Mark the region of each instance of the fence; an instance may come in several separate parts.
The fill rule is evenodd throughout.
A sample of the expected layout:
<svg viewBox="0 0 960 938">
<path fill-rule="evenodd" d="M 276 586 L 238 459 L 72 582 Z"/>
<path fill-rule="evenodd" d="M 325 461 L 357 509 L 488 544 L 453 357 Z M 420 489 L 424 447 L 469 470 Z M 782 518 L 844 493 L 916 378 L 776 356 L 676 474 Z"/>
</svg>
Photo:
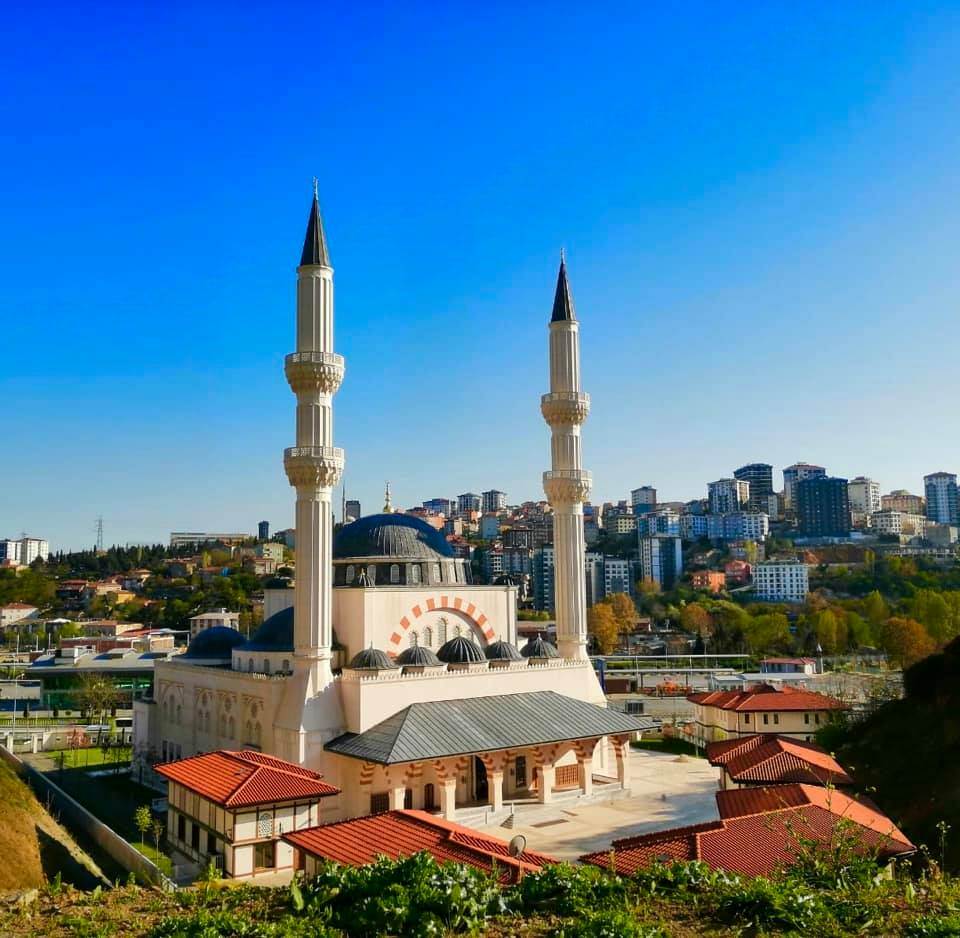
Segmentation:
<svg viewBox="0 0 960 938">
<path fill-rule="evenodd" d="M 48 801 L 56 808 L 60 819 L 67 827 L 85 834 L 119 865 L 140 878 L 170 891 L 176 889 L 176 885 L 152 862 L 112 829 L 94 816 L 89 811 L 41 772 L 26 764 L 4 746 L 0 746 L 0 758 L 27 782 L 42 802 Z"/>
</svg>

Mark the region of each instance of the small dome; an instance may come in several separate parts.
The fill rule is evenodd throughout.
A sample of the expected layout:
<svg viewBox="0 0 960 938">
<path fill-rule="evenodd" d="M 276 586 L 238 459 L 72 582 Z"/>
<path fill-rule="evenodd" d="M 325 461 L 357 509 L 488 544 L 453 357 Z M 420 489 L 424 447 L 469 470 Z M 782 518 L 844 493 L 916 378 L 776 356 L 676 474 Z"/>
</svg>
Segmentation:
<svg viewBox="0 0 960 938">
<path fill-rule="evenodd" d="M 411 515 L 392 513 L 382 513 L 361 518 L 341 528 L 335 537 L 332 550 L 334 559 L 375 557 L 414 560 L 445 559 L 455 557 L 453 551 L 442 533 L 421 519 Z"/>
<path fill-rule="evenodd" d="M 489 645 L 485 650 L 485 655 L 488 660 L 509 661 L 522 661 L 523 657 L 517 648 L 509 642 L 503 641 L 497 641 Z"/>
<path fill-rule="evenodd" d="M 380 670 L 395 669 L 397 666 L 389 657 L 386 653 L 378 649 L 370 648 L 359 651 L 352 659 L 347 667 L 352 670 Z"/>
<path fill-rule="evenodd" d="M 460 663 L 481 662 L 485 661 L 483 652 L 477 643 L 464 636 L 456 636 L 441 646 L 437 653 L 437 657 L 443 662 L 452 663 Z"/>
<path fill-rule="evenodd" d="M 271 652 L 294 652 L 294 608 L 290 606 L 276 613 L 265 620 L 250 639 L 239 650 L 246 651 Z"/>
<path fill-rule="evenodd" d="M 555 646 L 545 640 L 540 636 L 529 639 L 521 651 L 521 655 L 526 658 L 542 659 L 559 657 L 559 653 Z"/>
<path fill-rule="evenodd" d="M 407 648 L 395 658 L 398 665 L 410 666 L 437 667 L 443 664 L 434 652 L 425 646 L 416 645 Z"/>
<path fill-rule="evenodd" d="M 190 643 L 183 657 L 188 659 L 219 660 L 230 661 L 233 649 L 245 641 L 244 637 L 238 630 L 224 626 L 216 626 L 201 631 Z"/>
</svg>

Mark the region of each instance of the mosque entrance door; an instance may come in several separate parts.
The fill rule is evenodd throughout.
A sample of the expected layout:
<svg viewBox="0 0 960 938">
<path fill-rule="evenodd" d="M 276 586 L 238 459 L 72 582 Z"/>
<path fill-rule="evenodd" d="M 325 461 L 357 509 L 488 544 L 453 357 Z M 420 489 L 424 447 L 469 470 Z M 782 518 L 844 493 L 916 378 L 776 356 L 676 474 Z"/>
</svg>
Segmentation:
<svg viewBox="0 0 960 938">
<path fill-rule="evenodd" d="M 474 792 L 475 800 L 479 802 L 487 802 L 489 792 L 486 768 L 483 762 L 479 757 L 474 757 Z"/>
</svg>

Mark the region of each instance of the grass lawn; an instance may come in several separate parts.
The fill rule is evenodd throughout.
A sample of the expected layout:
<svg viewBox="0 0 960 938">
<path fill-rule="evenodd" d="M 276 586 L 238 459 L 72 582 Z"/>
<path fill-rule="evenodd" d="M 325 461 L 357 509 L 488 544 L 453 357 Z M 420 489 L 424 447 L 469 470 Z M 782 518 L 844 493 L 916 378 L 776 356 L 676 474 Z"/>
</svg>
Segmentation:
<svg viewBox="0 0 960 938">
<path fill-rule="evenodd" d="M 157 791 L 140 785 L 123 775 L 118 776 L 108 775 L 92 779 L 88 774 L 88 768 L 66 768 L 62 773 L 57 768 L 49 772 L 51 779 L 96 816 L 133 845 L 139 845 L 140 835 L 134 821 L 134 815 L 138 807 L 150 804 L 158 795 Z"/>
<path fill-rule="evenodd" d="M 672 754 L 683 754 L 703 758 L 703 756 L 694 745 L 684 740 L 667 737 L 659 739 L 647 739 L 632 742 L 631 746 L 637 749 L 654 751 Z"/>
<path fill-rule="evenodd" d="M 64 768 L 69 769 L 103 766 L 111 768 L 115 766 L 123 768 L 129 765 L 130 759 L 130 751 L 127 747 L 119 753 L 113 749 L 105 756 L 102 750 L 94 746 L 84 748 L 63 750 L 64 756 Z M 59 754 L 52 754 L 55 761 L 59 760 Z M 122 754 L 123 758 L 117 759 L 118 755 Z"/>
<path fill-rule="evenodd" d="M 173 873 L 172 862 L 169 857 L 156 850 L 151 842 L 151 836 L 148 834 L 143 844 L 138 840 L 132 841 L 131 844 L 135 849 L 150 860 L 168 877 L 172 877 Z"/>
</svg>

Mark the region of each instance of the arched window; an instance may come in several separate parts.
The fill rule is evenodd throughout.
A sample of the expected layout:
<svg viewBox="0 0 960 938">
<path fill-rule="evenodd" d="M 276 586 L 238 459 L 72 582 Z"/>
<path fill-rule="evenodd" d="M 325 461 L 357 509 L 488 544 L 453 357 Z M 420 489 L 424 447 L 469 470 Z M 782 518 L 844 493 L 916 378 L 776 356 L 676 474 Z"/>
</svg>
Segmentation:
<svg viewBox="0 0 960 938">
<path fill-rule="evenodd" d="M 284 659 L 282 663 L 283 670 L 285 673 L 289 673 L 291 669 L 290 668 L 290 659 Z"/>
<path fill-rule="evenodd" d="M 253 673 L 254 669 L 254 659 L 250 658 L 248 662 L 248 671 L 249 673 Z"/>
<path fill-rule="evenodd" d="M 423 629 L 423 644 L 428 648 L 432 648 L 433 640 L 432 628 L 428 626 Z"/>
<path fill-rule="evenodd" d="M 421 581 L 421 569 L 419 564 L 413 564 L 410 568 L 410 581 L 414 584 L 419 584 Z"/>
<path fill-rule="evenodd" d="M 417 632 L 415 630 L 411 630 L 409 634 L 409 643 L 410 647 L 416 647 L 418 644 L 419 637 Z"/>
<path fill-rule="evenodd" d="M 400 569 L 398 564 L 392 564 L 390 568 L 390 580 L 391 584 L 398 584 L 400 581 Z"/>
<path fill-rule="evenodd" d="M 438 622 L 438 644 L 441 645 L 445 644 L 448 638 L 447 634 L 448 630 L 448 624 L 446 618 L 440 618 Z"/>
<path fill-rule="evenodd" d="M 265 658 L 263 664 L 263 669 L 264 673 L 269 674 L 270 672 L 270 666 L 269 659 Z"/>
<path fill-rule="evenodd" d="M 369 583 L 368 585 L 374 585 L 376 581 L 376 566 L 372 564 L 367 566 L 367 576 Z"/>
<path fill-rule="evenodd" d="M 455 636 L 459 637 L 463 635 L 464 630 L 462 624 L 457 623 L 454 628 L 454 632 Z"/>
<path fill-rule="evenodd" d="M 346 567 L 345 580 L 347 584 L 351 584 L 354 580 L 355 572 L 355 566 L 351 564 Z"/>
</svg>

